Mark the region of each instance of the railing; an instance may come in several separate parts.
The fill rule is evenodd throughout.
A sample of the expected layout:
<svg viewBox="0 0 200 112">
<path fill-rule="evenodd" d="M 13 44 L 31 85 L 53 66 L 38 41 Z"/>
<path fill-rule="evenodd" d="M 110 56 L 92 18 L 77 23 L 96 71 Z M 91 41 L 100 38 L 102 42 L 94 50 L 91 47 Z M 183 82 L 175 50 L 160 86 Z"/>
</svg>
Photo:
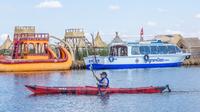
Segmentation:
<svg viewBox="0 0 200 112">
<path fill-rule="evenodd" d="M 18 34 L 14 34 L 14 40 L 49 40 L 49 34 L 47 33 L 22 33 Z"/>
</svg>

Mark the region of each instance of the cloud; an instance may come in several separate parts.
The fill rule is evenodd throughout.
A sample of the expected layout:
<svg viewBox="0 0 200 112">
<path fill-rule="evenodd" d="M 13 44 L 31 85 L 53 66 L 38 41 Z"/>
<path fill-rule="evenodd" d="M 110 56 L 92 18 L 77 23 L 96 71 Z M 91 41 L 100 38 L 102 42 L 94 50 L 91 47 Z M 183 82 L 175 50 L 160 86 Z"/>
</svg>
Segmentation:
<svg viewBox="0 0 200 112">
<path fill-rule="evenodd" d="M 36 4 L 36 8 L 62 8 L 63 7 L 61 3 L 59 2 L 61 1 L 55 0 L 46 0 L 42 2 L 37 5 Z"/>
<path fill-rule="evenodd" d="M 148 21 L 147 24 L 149 26 L 156 26 L 158 24 L 156 22 L 152 21 Z"/>
<path fill-rule="evenodd" d="M 196 13 L 195 18 L 200 19 L 200 13 L 198 14 L 197 15 Z"/>
<path fill-rule="evenodd" d="M 109 8 L 111 11 L 117 11 L 121 9 L 122 8 L 118 5 L 110 5 Z"/>
</svg>

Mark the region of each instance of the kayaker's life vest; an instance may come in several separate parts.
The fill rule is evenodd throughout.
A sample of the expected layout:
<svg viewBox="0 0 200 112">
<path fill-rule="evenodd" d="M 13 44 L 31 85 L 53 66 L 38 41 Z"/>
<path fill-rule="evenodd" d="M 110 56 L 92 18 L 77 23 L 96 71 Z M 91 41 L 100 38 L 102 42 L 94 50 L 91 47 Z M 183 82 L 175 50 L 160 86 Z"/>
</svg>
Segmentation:
<svg viewBox="0 0 200 112">
<path fill-rule="evenodd" d="M 101 87 L 107 87 L 105 88 L 109 87 L 109 80 L 106 76 L 105 78 L 102 78 L 99 82 L 98 86 Z M 106 82 L 106 86 L 105 84 Z"/>
</svg>

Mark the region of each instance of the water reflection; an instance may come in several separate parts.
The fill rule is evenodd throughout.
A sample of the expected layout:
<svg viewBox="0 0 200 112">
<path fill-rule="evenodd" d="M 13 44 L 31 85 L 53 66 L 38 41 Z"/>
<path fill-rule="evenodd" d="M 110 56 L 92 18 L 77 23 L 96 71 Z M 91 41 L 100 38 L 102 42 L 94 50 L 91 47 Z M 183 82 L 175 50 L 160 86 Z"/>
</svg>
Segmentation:
<svg viewBox="0 0 200 112">
<path fill-rule="evenodd" d="M 101 96 L 78 95 L 80 96 L 60 94 L 56 95 L 49 95 L 33 96 L 23 85 L 28 84 L 50 86 L 86 86 L 84 85 L 94 86 L 96 85 L 96 81 L 92 75 L 91 71 L 87 70 L 73 71 L 62 71 L 52 72 L 48 71 L 44 72 L 29 72 L 7 73 L 0 73 L 0 111 L 4 112 L 8 111 L 13 112 L 17 111 L 24 112 L 28 111 L 31 112 L 48 112 L 50 111 L 55 112 L 59 111 L 64 112 L 101 112 L 104 110 L 111 112 L 132 111 L 146 112 L 148 110 L 149 112 L 164 111 L 181 111 L 179 112 L 193 111 L 191 112 L 199 111 L 200 105 L 200 96 L 199 92 L 191 92 L 194 91 L 200 91 L 200 75 L 200 71 L 198 67 L 182 67 L 178 68 L 166 68 L 142 69 L 120 70 L 104 70 L 96 71 L 97 74 L 103 71 L 108 72 L 108 76 L 110 79 L 111 87 L 132 87 L 149 86 L 151 85 L 156 86 L 160 86 L 164 85 L 169 84 L 173 92 L 172 93 L 168 93 L 149 95 L 127 95 L 125 94 L 121 95 L 119 94 L 101 97 Z"/>
<path fill-rule="evenodd" d="M 107 105 L 109 103 L 110 95 L 104 95 L 102 96 L 98 96 L 98 98 L 100 98 L 102 106 L 103 105 Z"/>
</svg>

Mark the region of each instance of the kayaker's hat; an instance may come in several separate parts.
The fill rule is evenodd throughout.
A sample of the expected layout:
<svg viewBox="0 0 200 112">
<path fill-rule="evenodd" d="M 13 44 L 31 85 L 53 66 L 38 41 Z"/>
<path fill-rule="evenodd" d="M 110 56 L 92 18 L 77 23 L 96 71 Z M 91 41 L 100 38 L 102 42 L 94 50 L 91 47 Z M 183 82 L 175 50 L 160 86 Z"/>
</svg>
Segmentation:
<svg viewBox="0 0 200 112">
<path fill-rule="evenodd" d="M 102 72 L 101 75 L 107 76 L 107 73 L 106 72 Z"/>
</svg>

